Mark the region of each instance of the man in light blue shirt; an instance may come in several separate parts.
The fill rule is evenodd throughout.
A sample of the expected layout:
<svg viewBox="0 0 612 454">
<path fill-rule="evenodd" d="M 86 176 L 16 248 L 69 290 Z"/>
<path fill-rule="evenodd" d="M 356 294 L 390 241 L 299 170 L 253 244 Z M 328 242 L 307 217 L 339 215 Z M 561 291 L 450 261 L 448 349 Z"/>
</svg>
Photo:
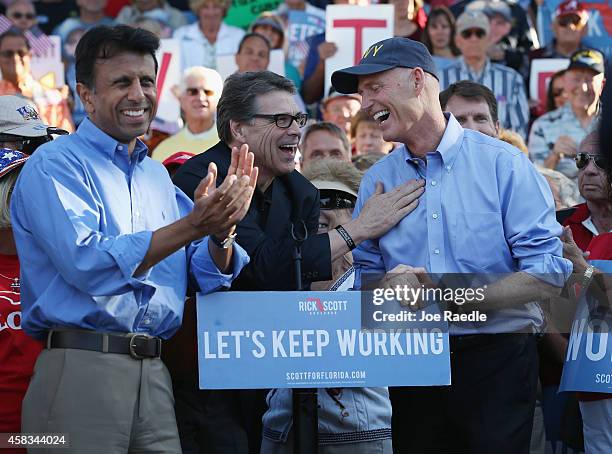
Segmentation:
<svg viewBox="0 0 612 454">
<path fill-rule="evenodd" d="M 379 181 L 387 192 L 408 179 L 418 178 L 426 180 L 426 190 L 414 212 L 378 240 L 365 240 L 354 252 L 357 286 L 367 273 L 412 272 L 421 267 L 427 273 L 508 273 L 509 277 L 488 286 L 485 296 L 487 322 L 452 323 L 450 327 L 452 385 L 448 388 L 400 388 L 392 391 L 394 448 L 397 452 L 436 452 L 507 453 L 528 452 L 533 417 L 537 379 L 537 356 L 535 340 L 531 333 L 543 323 L 532 289 L 543 286 L 536 276 L 545 274 L 560 288 L 572 270 L 570 262 L 562 258 L 561 228 L 555 219 L 553 198 L 548 186 L 523 153 L 509 145 L 475 131 L 463 129 L 451 114 L 443 114 L 438 101 L 440 87 L 431 57 L 422 44 L 403 38 L 393 38 L 372 45 L 358 66 L 334 72 L 331 82 L 340 93 L 359 92 L 363 98 L 362 108 L 380 123 L 384 139 L 405 144 L 371 167 L 362 180 L 354 217 L 373 193 Z"/>
<path fill-rule="evenodd" d="M 161 341 L 173 335 L 181 323 L 187 285 L 206 293 L 228 287 L 249 259 L 245 251 L 233 243 L 235 224 L 246 215 L 257 178 L 257 169 L 253 169 L 253 156 L 246 148 L 234 149 L 228 177 L 215 189 L 216 168 L 213 164 L 195 192 L 194 203 L 173 185 L 163 165 L 147 157 L 147 147 L 137 138 L 146 131 L 157 109 L 155 52 L 160 41 L 150 32 L 125 26 L 109 27 L 93 27 L 81 40 L 76 51 L 77 89 L 89 115 L 75 133 L 40 147 L 32 157 L 32 164 L 23 170 L 12 198 L 11 212 L 16 243 L 22 266 L 22 326 L 28 333 L 46 342 L 23 405 L 22 424 L 24 432 L 59 432 L 68 434 L 71 452 L 106 453 L 133 452 L 180 452 L 169 374 L 160 359 Z"/>
</svg>

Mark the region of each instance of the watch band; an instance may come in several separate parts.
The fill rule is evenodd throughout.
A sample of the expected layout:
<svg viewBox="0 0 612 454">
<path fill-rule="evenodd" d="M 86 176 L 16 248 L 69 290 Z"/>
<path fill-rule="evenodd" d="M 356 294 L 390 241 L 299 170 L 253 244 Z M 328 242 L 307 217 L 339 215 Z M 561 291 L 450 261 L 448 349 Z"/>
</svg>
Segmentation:
<svg viewBox="0 0 612 454">
<path fill-rule="evenodd" d="M 581 284 L 581 292 L 585 292 L 589 285 L 593 277 L 595 267 L 591 265 L 588 265 L 583 274 L 583 276 Z"/>
</svg>

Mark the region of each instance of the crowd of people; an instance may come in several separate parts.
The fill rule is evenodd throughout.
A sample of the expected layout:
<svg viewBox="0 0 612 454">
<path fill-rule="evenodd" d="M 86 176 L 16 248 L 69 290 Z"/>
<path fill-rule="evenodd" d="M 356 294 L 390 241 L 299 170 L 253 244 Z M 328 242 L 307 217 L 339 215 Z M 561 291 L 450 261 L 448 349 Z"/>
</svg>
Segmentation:
<svg viewBox="0 0 612 454">
<path fill-rule="evenodd" d="M 540 1 L 528 6 L 504 0 L 449 1 L 291 0 L 277 2 L 242 28 L 225 23 L 232 0 L 5 0 L 0 31 L 0 292 L 0 433 L 69 433 L 70 452 L 249 453 L 291 453 L 293 442 L 291 390 L 199 390 L 198 383 L 195 292 L 291 290 L 364 290 L 367 276 L 381 275 L 380 286 L 429 284 L 443 273 L 505 275 L 487 289 L 488 319 L 483 324 L 453 323 L 449 329 L 452 385 L 444 387 L 319 388 L 319 453 L 612 453 L 612 393 L 558 393 L 570 328 L 555 325 L 545 309 L 594 281 L 610 295 L 611 278 L 588 261 L 612 259 L 612 141 L 605 126 L 611 119 L 612 92 L 606 90 L 606 56 L 583 43 L 590 19 L 586 6 L 575 0 L 561 2 L 550 17 L 554 39 L 542 44 L 532 24 Z M 357 64 L 326 75 L 324 62 L 340 50 L 320 32 L 299 43 L 304 58 L 295 62 L 289 40 L 291 11 L 301 11 L 323 20 L 327 4 L 394 4 L 394 36 L 372 45 Z M 158 119 L 157 54 L 162 39 L 175 39 L 180 43 L 181 77 L 171 91 L 180 106 L 180 117 L 170 121 Z M 50 34 L 60 37 L 66 79 L 64 87 L 50 89 L 32 76 L 31 61 Z M 527 99 L 532 61 L 566 58 L 568 64 L 550 78 L 545 99 Z M 293 275 L 294 228 L 304 228 L 300 279 Z M 272 52 L 284 54 L 282 75 L 271 71 Z M 219 65 L 231 55 L 236 70 L 224 78 Z"/>
</svg>

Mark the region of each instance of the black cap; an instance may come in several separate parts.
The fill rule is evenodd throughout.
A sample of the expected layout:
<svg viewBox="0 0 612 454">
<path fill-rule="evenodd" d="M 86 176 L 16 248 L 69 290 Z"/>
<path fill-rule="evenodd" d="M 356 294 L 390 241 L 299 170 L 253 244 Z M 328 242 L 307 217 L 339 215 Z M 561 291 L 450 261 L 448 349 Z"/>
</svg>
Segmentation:
<svg viewBox="0 0 612 454">
<path fill-rule="evenodd" d="M 356 93 L 358 88 L 358 76 L 369 75 L 389 70 L 398 67 L 413 68 L 418 67 L 438 78 L 435 64 L 427 48 L 420 42 L 400 37 L 394 37 L 376 43 L 368 48 L 358 65 L 344 69 L 335 71 L 331 77 L 332 84 L 340 94 Z"/>
<path fill-rule="evenodd" d="M 593 70 L 597 73 L 604 73 L 605 67 L 604 55 L 600 51 L 593 49 L 583 49 L 577 51 L 572 54 L 567 70 L 584 68 Z"/>
</svg>

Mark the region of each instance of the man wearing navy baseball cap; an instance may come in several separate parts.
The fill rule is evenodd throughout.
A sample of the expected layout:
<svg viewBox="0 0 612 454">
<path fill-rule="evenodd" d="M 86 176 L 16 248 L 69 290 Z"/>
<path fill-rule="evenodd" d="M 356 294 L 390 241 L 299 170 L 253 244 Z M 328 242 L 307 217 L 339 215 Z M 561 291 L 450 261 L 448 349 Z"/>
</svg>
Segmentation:
<svg viewBox="0 0 612 454">
<path fill-rule="evenodd" d="M 382 182 L 386 193 L 411 178 L 425 179 L 426 190 L 417 208 L 381 238 L 362 242 L 354 252 L 357 289 L 367 273 L 394 273 L 393 285 L 428 281 L 427 274 L 460 273 L 497 274 L 508 273 L 506 277 L 494 283 L 489 275 L 483 301 L 452 308 L 464 314 L 477 309 L 486 315 L 486 321 L 473 322 L 457 321 L 450 311 L 444 313 L 450 332 L 452 386 L 446 387 L 392 388 L 394 452 L 514 453 L 528 452 L 533 421 L 538 371 L 535 334 L 544 322 L 536 302 L 541 293 L 557 294 L 572 271 L 571 263 L 562 257 L 561 228 L 555 219 L 554 202 L 549 187 L 525 155 L 510 145 L 476 131 L 464 129 L 450 113 L 443 113 L 438 100 L 440 88 L 431 56 L 422 44 L 405 38 L 391 38 L 374 44 L 367 50 L 359 64 L 333 73 L 332 84 L 341 93 L 359 92 L 363 99 L 361 108 L 380 124 L 385 140 L 404 144 L 371 167 L 363 176 L 354 217 L 374 192 L 376 183 Z M 546 283 L 536 276 L 548 276 Z"/>
</svg>

